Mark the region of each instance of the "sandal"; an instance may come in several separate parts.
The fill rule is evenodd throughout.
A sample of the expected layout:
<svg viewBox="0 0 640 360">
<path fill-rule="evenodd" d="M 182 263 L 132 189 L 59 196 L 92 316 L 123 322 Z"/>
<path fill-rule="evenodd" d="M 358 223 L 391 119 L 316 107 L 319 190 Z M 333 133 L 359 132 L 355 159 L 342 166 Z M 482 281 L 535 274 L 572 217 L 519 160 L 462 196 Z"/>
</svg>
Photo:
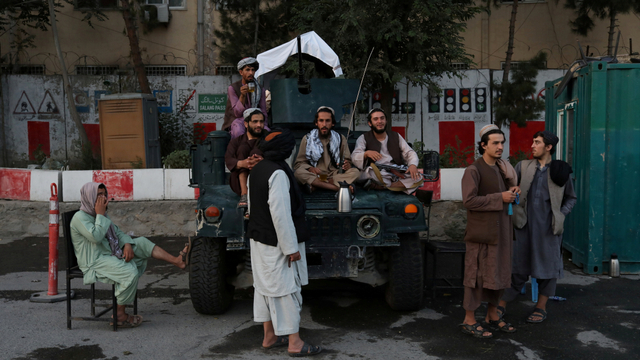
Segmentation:
<svg viewBox="0 0 640 360">
<path fill-rule="evenodd" d="M 547 317 L 547 313 L 546 311 L 539 308 L 535 308 L 532 314 L 528 317 L 526 321 L 529 323 L 542 323 Z"/>
<path fill-rule="evenodd" d="M 247 208 L 248 206 L 248 199 L 247 194 L 243 194 L 245 195 L 241 195 L 240 199 L 237 205 L 237 208 Z"/>
<path fill-rule="evenodd" d="M 500 319 L 502 319 L 506 313 L 506 309 L 502 306 L 497 306 L 497 312 Z"/>
<path fill-rule="evenodd" d="M 187 267 L 189 264 L 190 254 L 192 247 L 191 237 L 188 237 L 188 243 L 185 243 L 185 247 L 187 248 L 187 251 L 185 252 L 181 250 L 180 253 L 182 260 L 185 264 L 186 265 L 184 269 L 187 269 Z"/>
<path fill-rule="evenodd" d="M 488 322 L 484 322 L 489 325 L 489 327 L 497 328 L 499 330 L 506 333 L 512 333 L 516 332 L 516 328 L 511 325 L 510 323 L 506 322 L 501 318 L 497 320 L 489 320 Z M 500 327 L 500 323 L 504 323 L 504 325 Z"/>
<path fill-rule="evenodd" d="M 322 351 L 321 347 L 311 345 L 305 342 L 300 352 L 295 353 L 289 352 L 289 356 L 294 357 L 301 357 L 312 356 L 318 354 Z"/>
<path fill-rule="evenodd" d="M 264 347 L 263 345 L 263 349 L 267 350 L 288 345 L 289 341 L 289 337 L 287 336 L 277 336 L 275 343 L 267 347 Z"/>
<path fill-rule="evenodd" d="M 483 338 L 488 339 L 493 337 L 493 334 L 485 329 L 481 330 L 477 328 L 482 327 L 480 323 L 476 322 L 476 323 L 472 325 L 468 324 L 460 324 L 461 330 L 464 334 L 472 335 L 474 337 L 479 338 Z M 484 333 L 489 333 L 490 335 L 485 336 Z"/>
<path fill-rule="evenodd" d="M 118 321 L 117 323 L 117 327 L 120 328 L 132 328 L 137 327 L 141 325 L 143 320 L 141 315 L 128 315 L 127 319 L 124 321 Z M 113 326 L 113 323 L 111 321 L 110 326 Z"/>
</svg>

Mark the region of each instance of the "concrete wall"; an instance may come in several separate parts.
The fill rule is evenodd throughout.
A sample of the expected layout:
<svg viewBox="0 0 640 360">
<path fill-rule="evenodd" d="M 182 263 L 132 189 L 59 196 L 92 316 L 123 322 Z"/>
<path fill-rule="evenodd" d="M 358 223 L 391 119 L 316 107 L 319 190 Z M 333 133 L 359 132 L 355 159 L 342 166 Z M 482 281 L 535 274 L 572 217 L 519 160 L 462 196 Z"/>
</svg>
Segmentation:
<svg viewBox="0 0 640 360">
<path fill-rule="evenodd" d="M 8 161 L 5 166 L 16 167 L 26 167 L 39 145 L 50 158 L 77 166 L 81 155 L 76 127 L 70 117 L 60 76 L 9 75 L 2 78 L 4 105 L 5 140 L 1 142 Z M 455 98 L 451 112 L 445 111 L 447 96 L 442 94 L 435 101 L 439 108 L 434 111 L 428 89 L 401 82 L 397 84 L 397 98 L 398 108 L 408 103 L 411 110 L 409 114 L 399 112 L 391 115 L 393 129 L 404 135 L 408 142 L 423 141 L 424 148 L 443 152 L 447 143 L 457 147 L 456 140 L 461 141 L 460 148 L 475 147 L 480 128 L 492 122 L 490 84 L 492 79 L 501 79 L 503 71 L 477 70 L 463 71 L 463 78 L 441 78 L 438 85 Z M 207 132 L 222 128 L 227 87 L 238 76 L 173 76 L 169 77 L 149 77 L 150 83 L 158 102 L 160 112 L 175 113 L 183 108 L 191 123 L 203 123 Z M 99 149 L 100 135 L 97 103 L 102 94 L 130 91 L 135 80 L 127 77 L 71 76 L 75 105 L 94 148 Z M 532 122 L 525 128 L 504 128 L 507 138 L 505 156 L 514 155 L 516 149 L 528 150 L 533 133 L 544 128 L 544 114 L 540 114 L 539 122 Z M 562 77 L 562 70 L 546 70 L 539 73 L 537 90 L 533 97 L 544 97 L 544 82 Z M 349 125 L 351 109 L 348 103 L 353 100 L 345 99 L 345 106 L 337 110 L 336 115 L 345 127 Z M 367 93 L 369 109 L 379 106 L 379 93 Z M 364 114 L 356 117 L 356 130 L 368 130 Z M 469 91 L 468 97 L 469 111 L 465 112 L 461 101 L 465 89 Z M 484 91 L 484 111 L 477 110 L 479 91 Z M 215 101 L 221 102 L 214 111 L 209 110 Z M 515 146 L 510 147 L 511 141 L 516 141 Z"/>
</svg>

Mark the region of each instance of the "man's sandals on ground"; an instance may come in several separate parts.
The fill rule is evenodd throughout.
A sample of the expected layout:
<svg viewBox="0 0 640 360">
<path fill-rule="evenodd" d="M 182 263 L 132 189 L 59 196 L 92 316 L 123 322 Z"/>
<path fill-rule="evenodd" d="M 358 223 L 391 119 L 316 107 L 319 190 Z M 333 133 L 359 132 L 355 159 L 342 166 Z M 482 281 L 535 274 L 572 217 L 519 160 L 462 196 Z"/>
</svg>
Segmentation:
<svg viewBox="0 0 640 360">
<path fill-rule="evenodd" d="M 294 353 L 289 352 L 289 356 L 294 357 L 302 357 L 311 356 L 319 354 L 322 350 L 323 349 L 319 346 L 314 346 L 309 344 L 305 342 L 300 352 Z"/>
<path fill-rule="evenodd" d="M 277 336 L 277 338 L 275 342 L 271 345 L 267 347 L 264 347 L 263 345 L 263 349 L 267 350 L 288 345 L 289 341 L 289 337 L 287 336 Z"/>
<path fill-rule="evenodd" d="M 461 331 L 465 334 L 472 335 L 473 337 L 480 338 L 488 339 L 493 337 L 492 333 L 486 329 L 478 329 L 478 328 L 483 326 L 479 323 L 477 321 L 476 323 L 472 325 L 463 323 L 459 325 L 461 329 Z M 488 333 L 489 335 L 484 336 L 486 335 L 483 334 Z"/>
<path fill-rule="evenodd" d="M 542 323 L 547 317 L 547 312 L 544 310 L 539 308 L 535 308 L 532 314 L 528 317 L 526 321 L 529 323 Z"/>
<path fill-rule="evenodd" d="M 141 325 L 143 320 L 142 316 L 138 315 L 128 315 L 127 319 L 124 321 L 118 321 L 117 323 L 117 327 L 120 328 L 132 328 L 137 327 Z M 113 323 L 111 321 L 110 326 L 113 326 Z"/>
<path fill-rule="evenodd" d="M 494 328 L 506 333 L 512 333 L 516 332 L 516 328 L 514 327 L 509 323 L 505 321 L 504 321 L 501 316 L 498 320 L 490 320 L 484 323 L 489 327 Z M 502 323 L 505 325 L 500 326 L 500 323 Z"/>
</svg>

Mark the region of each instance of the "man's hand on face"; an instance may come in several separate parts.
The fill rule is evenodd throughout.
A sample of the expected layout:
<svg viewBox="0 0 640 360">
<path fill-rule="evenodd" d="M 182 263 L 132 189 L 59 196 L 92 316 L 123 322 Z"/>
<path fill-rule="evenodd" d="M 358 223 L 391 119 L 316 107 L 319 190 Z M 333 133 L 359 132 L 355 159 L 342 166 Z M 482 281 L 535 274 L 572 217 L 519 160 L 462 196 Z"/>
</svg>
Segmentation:
<svg viewBox="0 0 640 360">
<path fill-rule="evenodd" d="M 502 198 L 504 203 L 512 203 L 515 201 L 516 197 L 515 193 L 511 191 L 504 191 L 506 192 L 502 192 Z"/>
<path fill-rule="evenodd" d="M 374 161 L 374 162 L 380 160 L 382 157 L 382 155 L 378 152 L 371 150 L 367 150 L 369 151 L 365 151 L 364 155 Z"/>
<path fill-rule="evenodd" d="M 321 172 L 318 168 L 314 167 L 310 167 L 308 170 L 308 171 L 313 173 L 320 176 Z"/>
<path fill-rule="evenodd" d="M 351 164 L 349 160 L 347 159 L 345 159 L 343 164 L 342 169 L 345 170 L 345 171 L 350 169 L 351 168 Z"/>
<path fill-rule="evenodd" d="M 95 207 L 96 214 L 99 214 L 104 216 L 108 205 L 109 201 L 105 195 L 101 194 L 99 194 L 96 200 Z"/>
<path fill-rule="evenodd" d="M 410 173 L 411 177 L 414 181 L 416 181 L 420 180 L 421 176 L 421 175 L 418 171 L 416 166 L 414 165 L 410 165 L 407 170 L 407 171 L 405 172 Z"/>
<path fill-rule="evenodd" d="M 301 256 L 299 251 L 293 254 L 288 255 L 289 257 L 288 263 L 288 267 L 291 267 L 291 263 L 295 261 L 301 260 Z"/>
<path fill-rule="evenodd" d="M 134 257 L 134 252 L 131 245 L 132 244 L 126 243 L 123 248 L 123 257 L 125 261 L 126 262 L 127 262 L 131 261 Z"/>
</svg>

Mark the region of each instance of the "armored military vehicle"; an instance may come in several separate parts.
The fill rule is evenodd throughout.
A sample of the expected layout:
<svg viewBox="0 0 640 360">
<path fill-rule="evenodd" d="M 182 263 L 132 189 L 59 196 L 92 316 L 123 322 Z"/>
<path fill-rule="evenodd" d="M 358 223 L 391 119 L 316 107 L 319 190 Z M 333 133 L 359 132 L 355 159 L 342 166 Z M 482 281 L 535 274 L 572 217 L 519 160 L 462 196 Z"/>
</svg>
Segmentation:
<svg viewBox="0 0 640 360">
<path fill-rule="evenodd" d="M 375 190 L 367 191 L 358 187 L 350 212 L 337 212 L 336 192 L 317 190 L 305 196 L 307 224 L 312 237 L 306 244 L 309 279 L 343 278 L 376 286 L 386 285 L 386 300 L 394 310 L 417 310 L 423 301 L 423 270 L 424 248 L 419 232 L 428 230 L 423 204 L 430 201 L 430 193 L 418 190 L 418 197 L 398 192 Z M 229 187 L 223 158 L 231 135 L 224 131 L 210 132 L 204 143 L 191 147 L 192 163 L 191 186 L 199 188 L 196 216 L 197 227 L 190 259 L 189 286 L 193 307 L 201 314 L 217 314 L 225 312 L 232 303 L 234 289 L 252 287 L 252 279 L 249 240 L 244 234 L 248 223 L 244 216 L 246 210 L 236 208 L 239 198 Z M 358 80 L 336 79 L 313 79 L 308 82 L 298 79 L 280 79 L 269 82 L 272 100 L 271 128 L 286 127 L 293 131 L 298 141 L 312 129 L 315 110 L 322 104 L 338 109 L 355 101 L 359 86 Z M 423 155 L 422 166 L 430 181 L 438 180 L 438 153 L 430 152 Z M 333 129 L 345 135 L 348 129 L 339 127 Z M 353 136 L 349 142 L 356 142 Z"/>
</svg>

